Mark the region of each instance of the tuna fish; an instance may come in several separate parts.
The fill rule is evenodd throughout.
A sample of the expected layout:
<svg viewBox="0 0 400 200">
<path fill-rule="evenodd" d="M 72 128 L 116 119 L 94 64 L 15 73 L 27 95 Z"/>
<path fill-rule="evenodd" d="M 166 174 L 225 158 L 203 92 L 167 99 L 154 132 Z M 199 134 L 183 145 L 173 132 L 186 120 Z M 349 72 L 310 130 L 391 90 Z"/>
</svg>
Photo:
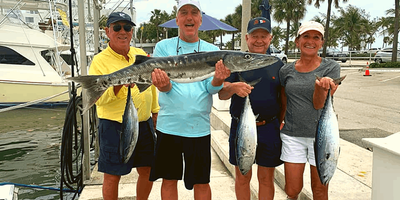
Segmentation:
<svg viewBox="0 0 400 200">
<path fill-rule="evenodd" d="M 315 157 L 316 161 L 316 165 L 319 177 L 322 184 L 327 185 L 333 176 L 336 169 L 340 151 L 339 140 L 340 140 L 339 133 L 338 121 L 335 113 L 333 107 L 333 103 L 330 89 L 329 89 L 326 100 L 319 119 L 315 138 L 314 147 Z M 333 81 L 338 85 L 345 77 L 345 76 Z M 319 77 L 316 78 L 319 79 Z"/>
<path fill-rule="evenodd" d="M 236 158 L 239 170 L 243 176 L 248 173 L 254 163 L 256 154 L 257 142 L 257 131 L 256 120 L 257 116 L 255 116 L 251 107 L 249 96 L 246 96 L 243 109 L 240 116 L 238 125 L 236 133 Z M 261 79 L 261 78 L 248 84 L 253 86 L 258 83 Z M 240 77 L 241 81 L 243 79 Z"/>
<path fill-rule="evenodd" d="M 119 149 L 122 163 L 127 163 L 132 155 L 137 143 L 139 134 L 139 129 L 138 114 L 133 102 L 131 94 L 131 90 L 129 86 L 128 88 L 128 92 L 126 105 L 123 116 L 122 125 L 122 129 L 120 133 L 120 140 Z"/>
<path fill-rule="evenodd" d="M 82 88 L 87 89 L 87 102 L 85 102 L 84 112 L 86 112 L 100 97 L 108 87 L 127 84 L 135 83 L 141 92 L 148 88 L 152 84 L 151 79 L 151 72 L 156 68 L 162 69 L 166 72 L 170 79 L 176 82 L 191 82 L 200 81 L 213 76 L 216 62 L 222 59 L 226 67 L 233 72 L 241 72 L 261 68 L 277 62 L 278 58 L 264 54 L 258 54 L 236 51 L 211 51 L 207 52 L 201 52 L 176 56 L 162 57 L 150 57 L 139 55 L 136 56 L 135 63 L 127 67 L 110 74 L 104 75 L 92 75 L 66 78 L 81 84 Z"/>
</svg>

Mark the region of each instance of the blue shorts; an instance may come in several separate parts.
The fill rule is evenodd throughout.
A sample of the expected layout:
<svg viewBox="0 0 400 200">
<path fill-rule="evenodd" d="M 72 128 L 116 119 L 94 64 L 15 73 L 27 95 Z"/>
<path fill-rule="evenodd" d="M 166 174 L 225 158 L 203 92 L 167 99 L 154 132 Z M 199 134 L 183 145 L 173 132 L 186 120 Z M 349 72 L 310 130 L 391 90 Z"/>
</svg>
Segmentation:
<svg viewBox="0 0 400 200">
<path fill-rule="evenodd" d="M 210 182 L 211 160 L 211 139 L 210 135 L 197 138 L 191 138 L 172 135 L 163 133 L 157 130 L 157 143 L 155 157 L 151 170 L 150 177 L 150 181 L 155 181 L 160 178 L 171 180 L 182 180 L 182 176 L 184 172 L 184 182 L 187 189 L 191 190 L 195 184 L 207 184 Z"/>
<path fill-rule="evenodd" d="M 130 159 L 126 164 L 121 161 L 119 151 L 119 144 L 121 127 L 121 123 L 104 119 L 99 119 L 99 139 L 100 153 L 98 163 L 98 171 L 101 172 L 113 175 L 125 175 L 130 173 L 132 168 L 137 167 L 151 166 L 154 156 L 154 131 L 152 118 L 151 117 L 146 121 L 139 123 L 139 137 L 134 151 Z"/>
<path fill-rule="evenodd" d="M 280 120 L 276 119 L 266 124 L 261 126 L 257 126 L 257 142 L 256 157 L 255 161 L 259 166 L 268 167 L 276 167 L 284 163 L 280 159 L 281 154 L 282 142 L 280 136 L 280 128 L 279 121 Z M 229 162 L 233 165 L 237 166 L 236 154 L 235 149 L 236 132 L 238 124 L 237 120 L 232 118 L 231 125 L 229 141 Z"/>
</svg>

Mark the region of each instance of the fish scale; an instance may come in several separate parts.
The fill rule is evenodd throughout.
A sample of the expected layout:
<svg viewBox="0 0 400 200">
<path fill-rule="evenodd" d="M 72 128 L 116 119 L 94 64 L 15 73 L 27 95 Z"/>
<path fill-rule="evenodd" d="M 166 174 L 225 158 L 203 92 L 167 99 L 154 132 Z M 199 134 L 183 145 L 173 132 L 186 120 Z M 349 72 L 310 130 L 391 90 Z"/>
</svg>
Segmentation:
<svg viewBox="0 0 400 200">
<path fill-rule="evenodd" d="M 339 128 L 337 118 L 333 108 L 333 103 L 331 93 L 331 89 L 329 89 L 327 95 L 323 109 L 322 108 L 320 119 L 319 117 L 317 128 L 314 145 L 314 150 L 316 162 L 316 165 L 319 177 L 322 184 L 327 185 L 333 176 L 336 169 L 339 156 L 340 152 L 340 147 L 339 140 L 340 142 Z M 335 83 L 338 84 L 345 78 L 345 76 L 334 80 Z M 321 79 L 318 76 L 317 79 Z"/>
<path fill-rule="evenodd" d="M 83 113 L 86 112 L 100 97 L 108 87 L 135 83 L 141 92 L 147 89 L 152 83 L 151 74 L 155 68 L 163 69 L 172 81 L 187 83 L 200 81 L 213 76 L 215 69 L 215 64 L 222 59 L 224 64 L 232 73 L 252 70 L 262 68 L 270 65 L 278 61 L 278 58 L 270 55 L 236 51 L 208 51 L 182 55 L 165 57 L 149 57 L 140 55 L 136 55 L 135 63 L 131 65 L 110 74 L 100 75 L 92 75 L 72 77 L 66 79 L 79 83 L 85 89 L 87 89 L 87 96 Z"/>
<path fill-rule="evenodd" d="M 119 148 L 120 152 L 121 160 L 123 163 L 127 163 L 132 155 L 137 143 L 139 135 L 139 130 L 138 113 L 133 102 L 131 94 L 131 89 L 132 88 L 128 87 L 127 102 L 125 108 L 124 113 L 122 117 L 122 122 L 120 136 L 120 141 Z"/>
<path fill-rule="evenodd" d="M 256 152 L 257 142 L 257 135 L 256 118 L 251 107 L 249 96 L 247 96 L 245 100 L 244 107 L 242 111 L 241 116 L 239 120 L 237 131 L 236 145 L 236 156 L 239 169 L 242 174 L 243 175 L 247 174 L 250 169 L 251 169 L 253 164 L 254 164 Z"/>
</svg>

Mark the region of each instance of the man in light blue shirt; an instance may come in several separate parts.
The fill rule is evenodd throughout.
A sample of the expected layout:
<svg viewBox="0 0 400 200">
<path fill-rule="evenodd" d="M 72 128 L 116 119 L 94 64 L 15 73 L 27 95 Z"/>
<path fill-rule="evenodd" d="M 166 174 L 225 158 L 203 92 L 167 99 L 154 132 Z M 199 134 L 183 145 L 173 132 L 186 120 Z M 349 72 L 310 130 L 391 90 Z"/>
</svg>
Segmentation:
<svg viewBox="0 0 400 200">
<path fill-rule="evenodd" d="M 154 181 L 159 178 L 163 178 L 161 193 L 161 199 L 178 199 L 177 186 L 177 182 L 184 177 L 185 187 L 190 190 L 194 188 L 194 193 L 195 199 L 211 199 L 211 190 L 209 184 L 210 180 L 211 160 L 210 114 L 212 103 L 212 95 L 218 93 L 222 88 L 224 80 L 230 75 L 230 72 L 220 60 L 216 65 L 215 76 L 202 81 L 190 83 L 177 83 L 170 80 L 165 72 L 159 69 L 155 69 L 152 75 L 153 84 L 160 90 L 159 99 L 160 109 L 156 128 L 158 136 L 154 163 L 150 175 L 150 180 Z M 200 6 L 198 0 L 179 0 L 178 11 L 176 21 L 180 29 L 180 36 L 158 42 L 155 48 L 154 57 L 162 57 L 186 54 L 202 51 L 212 51 L 219 50 L 216 46 L 199 39 L 198 34 L 198 30 L 202 22 L 202 16 Z"/>
</svg>

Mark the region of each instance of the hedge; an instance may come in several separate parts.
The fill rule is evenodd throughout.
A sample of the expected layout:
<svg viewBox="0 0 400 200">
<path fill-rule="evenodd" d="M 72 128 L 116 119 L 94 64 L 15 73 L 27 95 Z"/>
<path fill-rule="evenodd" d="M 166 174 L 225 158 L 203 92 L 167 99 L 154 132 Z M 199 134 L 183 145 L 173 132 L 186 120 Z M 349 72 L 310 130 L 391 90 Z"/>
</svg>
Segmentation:
<svg viewBox="0 0 400 200">
<path fill-rule="evenodd" d="M 372 63 L 368 66 L 371 68 L 400 68 L 400 62 L 389 62 L 385 63 Z"/>
</svg>

